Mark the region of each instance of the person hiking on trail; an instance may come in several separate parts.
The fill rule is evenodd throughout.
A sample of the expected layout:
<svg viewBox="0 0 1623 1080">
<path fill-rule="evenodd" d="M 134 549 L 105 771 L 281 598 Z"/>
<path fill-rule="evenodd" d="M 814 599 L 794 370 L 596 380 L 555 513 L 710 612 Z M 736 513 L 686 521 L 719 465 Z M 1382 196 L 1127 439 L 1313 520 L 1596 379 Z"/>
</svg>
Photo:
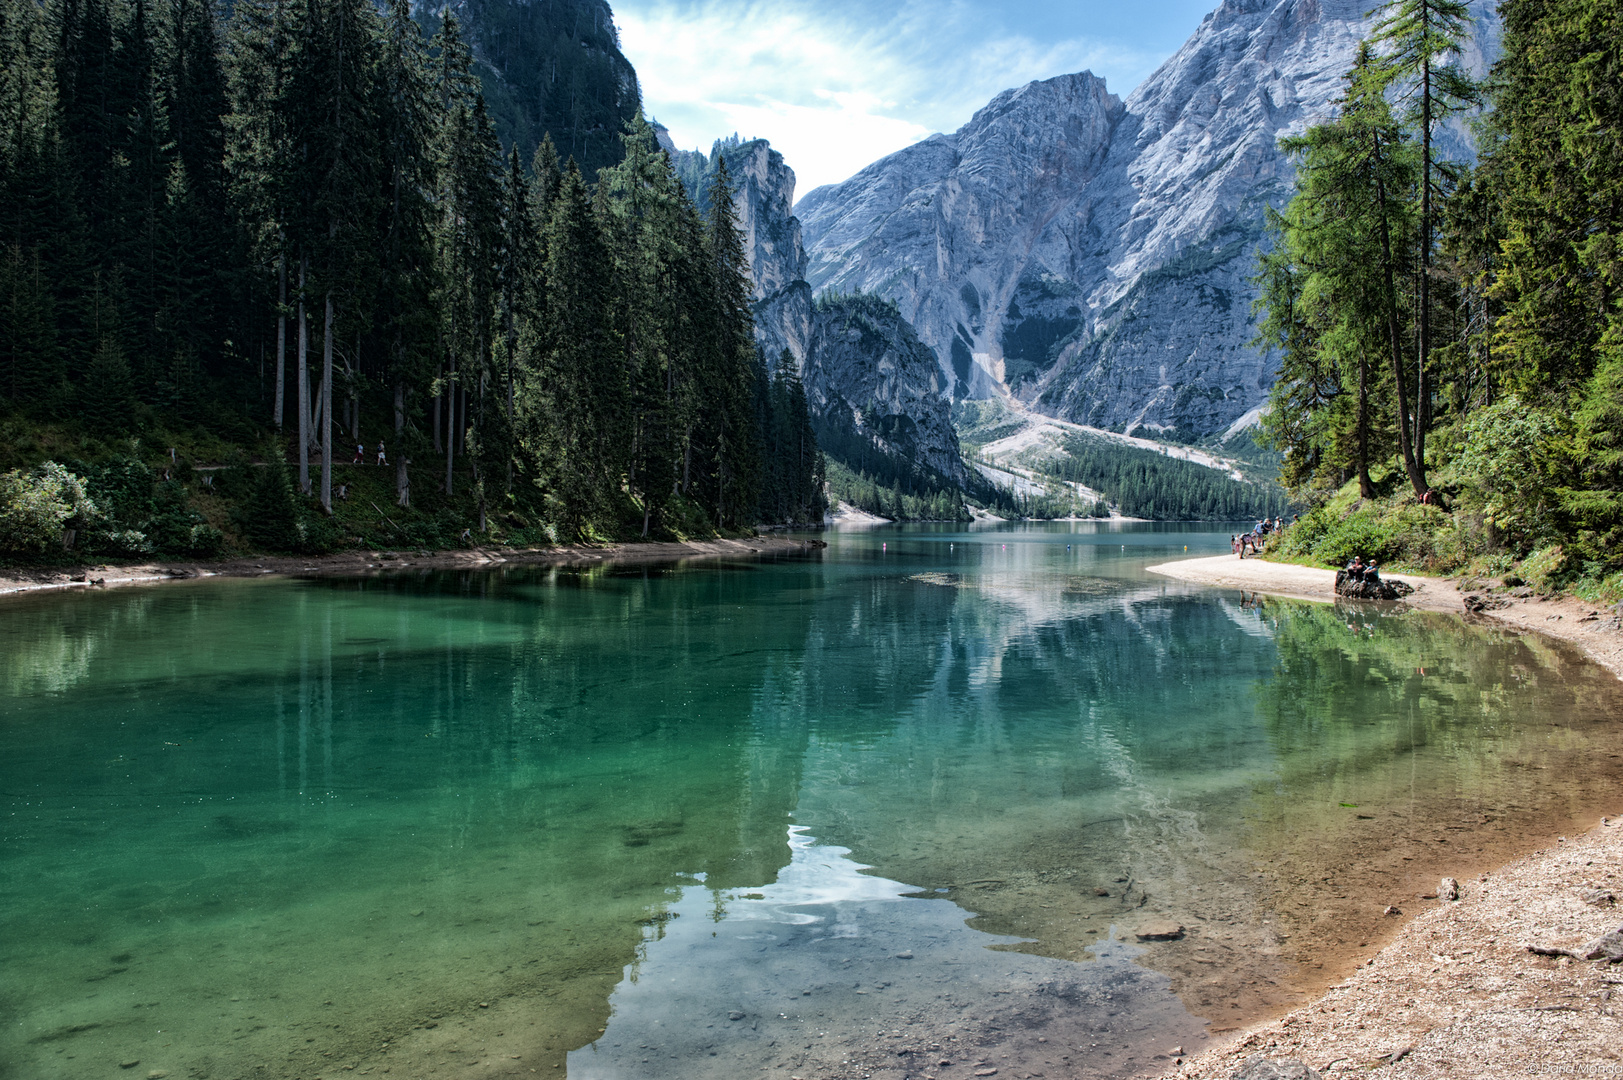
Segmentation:
<svg viewBox="0 0 1623 1080">
<path fill-rule="evenodd" d="M 358 444 L 352 464 L 364 464 L 365 453 L 364 452 L 364 444 Z"/>
<path fill-rule="evenodd" d="M 377 450 L 377 466 L 383 466 L 387 465 L 385 447 L 384 442 L 380 440 Z"/>
</svg>

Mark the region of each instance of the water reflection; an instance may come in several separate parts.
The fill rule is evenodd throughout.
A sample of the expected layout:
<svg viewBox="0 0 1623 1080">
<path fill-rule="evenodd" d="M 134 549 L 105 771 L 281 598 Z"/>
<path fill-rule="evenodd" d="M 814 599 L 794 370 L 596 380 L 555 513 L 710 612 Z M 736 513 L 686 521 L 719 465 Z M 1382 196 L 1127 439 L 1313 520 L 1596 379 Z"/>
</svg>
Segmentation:
<svg viewBox="0 0 1623 1080">
<path fill-rule="evenodd" d="M 862 872 L 843 847 L 817 846 L 803 828 L 790 829 L 791 860 L 772 883 L 746 893 L 688 887 L 663 908 L 610 1000 L 612 1015 L 602 1037 L 569 1055 L 569 1075 L 600 1080 L 646 1077 L 736 1077 L 783 1069 L 792 1073 L 845 1074 L 873 1069 L 937 1070 L 941 1060 L 1016 1071 L 1070 1065 L 1070 1075 L 1116 1076 L 1140 1070 L 1166 1045 L 1204 1038 L 1203 1023 L 1188 1015 L 1166 989 L 1167 980 L 1133 963 L 1136 947 L 1105 942 L 1087 966 L 987 949 L 1017 941 L 966 928 L 963 909 L 946 900 L 911 897 L 912 887 Z"/>
<path fill-rule="evenodd" d="M 1304 944 L 1372 941 L 1367 913 L 1534 830 L 1594 807 L 1616 781 L 1618 687 L 1565 652 L 1443 618 L 1324 607 L 1188 588 L 1142 572 L 1170 555 L 1226 550 L 1227 533 L 1078 526 L 1020 529 L 893 528 L 833 536 L 823 557 L 680 566 L 393 574 L 364 580 L 200 583 L 16 604 L 0 627 L 0 789 L 6 804 L 0 847 L 1 1076 L 76 1077 L 86 1062 L 139 1057 L 149 1069 L 312 1075 L 336 1061 L 413 1076 L 497 1037 L 528 1068 L 588 1067 L 636 1071 L 653 1022 L 686 1015 L 679 1052 L 740 1072 L 764 1059 L 834 1063 L 815 1043 L 787 1057 L 787 1019 L 819 1019 L 840 1055 L 873 1051 L 862 1011 L 888 1001 L 885 1023 L 925 1048 L 968 1034 L 1095 1022 L 1095 978 L 1123 979 L 1112 1025 L 1147 1024 L 1122 1042 L 1152 1051 L 1185 1013 L 1148 973 L 1163 972 L 1190 1009 L 1222 1026 L 1288 1002 L 1330 973 Z M 725 989 L 754 995 L 727 1009 L 765 1020 L 714 1021 L 738 1048 L 712 1060 L 696 1018 Z M 1155 917 L 1185 926 L 1182 939 L 1147 945 L 1130 963 L 1115 937 Z M 1082 1031 L 1068 1045 L 1100 1051 L 1089 1068 L 1112 1069 L 1123 1050 Z M 1011 980 L 1012 995 L 955 993 L 977 976 Z M 909 935 L 954 960 L 896 961 Z M 816 973 L 831 996 L 799 993 Z"/>
</svg>

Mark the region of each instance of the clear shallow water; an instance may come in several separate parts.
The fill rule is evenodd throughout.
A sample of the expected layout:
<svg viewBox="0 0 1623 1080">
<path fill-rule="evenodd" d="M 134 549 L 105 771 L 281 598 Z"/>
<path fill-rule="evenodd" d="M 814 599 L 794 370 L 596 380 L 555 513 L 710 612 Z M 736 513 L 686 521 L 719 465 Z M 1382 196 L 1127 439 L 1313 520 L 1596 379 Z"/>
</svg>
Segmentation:
<svg viewBox="0 0 1623 1080">
<path fill-rule="evenodd" d="M 1267 603 L 1145 575 L 1145 564 L 1227 549 L 1227 532 L 1082 524 L 975 531 L 922 527 L 832 534 L 822 556 L 736 564 L 395 575 L 359 581 L 210 582 L 7 604 L 0 635 L 0 1077 L 122 1075 L 119 1064 L 210 1077 L 336 1075 L 344 1067 L 416 1076 L 453 1067 L 479 1075 L 722 1076 L 799 1071 L 918 1075 L 942 1059 L 1108 1075 L 1133 1071 L 1214 1025 L 1276 1006 L 1311 982 L 1312 952 L 1370 940 L 1374 891 L 1407 896 L 1530 832 L 1578 817 L 1615 793 L 1619 684 L 1565 653 L 1438 617 Z M 1188 926 L 1185 940 L 1140 948 L 1113 939 L 1154 916 Z"/>
</svg>

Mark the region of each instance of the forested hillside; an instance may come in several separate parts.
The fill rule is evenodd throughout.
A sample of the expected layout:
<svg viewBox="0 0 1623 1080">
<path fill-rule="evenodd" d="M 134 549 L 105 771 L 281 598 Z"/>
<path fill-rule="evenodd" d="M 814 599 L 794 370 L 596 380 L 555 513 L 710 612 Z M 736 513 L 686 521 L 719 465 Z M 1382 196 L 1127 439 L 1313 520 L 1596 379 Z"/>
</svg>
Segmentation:
<svg viewBox="0 0 1623 1080">
<path fill-rule="evenodd" d="M 1502 5 L 1503 53 L 1487 82 L 1472 82 L 1459 61 L 1471 31 L 1466 5 L 1438 0 L 1402 0 L 1388 4 L 1349 72 L 1333 118 L 1284 143 L 1298 164 L 1298 194 L 1272 221 L 1273 249 L 1260 263 L 1262 339 L 1284 357 L 1265 423 L 1274 445 L 1285 453 L 1284 478 L 1318 507 L 1282 543 L 1288 553 L 1334 561 L 1352 553 L 1431 567 L 1501 573 L 1526 555 L 1542 584 L 1618 592 L 1623 546 L 1623 273 L 1616 249 L 1623 227 L 1623 9 L 1606 0 L 1508 0 Z M 1480 156 L 1474 168 L 1440 154 L 1438 133 L 1444 121 L 1479 116 Z"/>
<path fill-rule="evenodd" d="M 381 12 L 365 0 L 240 0 L 222 23 L 204 1 L 0 0 L 0 203 L 4 209 L 0 278 L 0 449 L 12 511 L 51 515 L 90 551 L 134 553 L 159 548 L 156 504 L 192 521 L 183 550 L 218 547 L 221 533 L 262 547 L 310 550 L 362 540 L 421 543 L 467 531 L 516 539 L 701 533 L 822 515 L 803 393 L 769 372 L 753 343 L 747 268 L 729 197 L 701 217 L 639 114 L 620 135 L 619 163 L 590 177 L 544 138 L 531 161 L 503 151 L 455 16 L 427 41 L 404 0 Z M 142 471 L 148 491 L 122 504 L 99 478 L 106 469 Z M 31 470 L 47 456 L 81 464 L 65 476 Z M 239 461 L 225 484 L 192 469 Z M 358 518 L 352 487 L 372 506 Z"/>
</svg>

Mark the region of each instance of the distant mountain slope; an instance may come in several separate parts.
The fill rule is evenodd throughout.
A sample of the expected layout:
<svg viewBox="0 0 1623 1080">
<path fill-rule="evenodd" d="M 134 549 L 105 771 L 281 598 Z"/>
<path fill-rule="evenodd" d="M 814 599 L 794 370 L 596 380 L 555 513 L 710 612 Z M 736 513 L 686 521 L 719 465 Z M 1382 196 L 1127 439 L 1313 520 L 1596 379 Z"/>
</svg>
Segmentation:
<svg viewBox="0 0 1623 1080">
<path fill-rule="evenodd" d="M 1328 116 L 1374 0 L 1226 0 L 1173 56 L 1122 102 L 1089 72 L 1037 82 L 999 95 L 956 133 L 933 137 L 872 164 L 849 180 L 811 192 L 799 203 L 814 289 L 874 291 L 893 299 L 936 354 L 956 398 L 984 398 L 1008 390 L 1044 413 L 1102 428 L 1216 434 L 1263 401 L 1273 378 L 1274 361 L 1252 347 L 1251 276 L 1267 205 L 1282 205 L 1291 192 L 1292 168 L 1277 147 L 1278 136 Z M 1495 52 L 1498 25 L 1489 0 L 1476 0 L 1481 52 Z"/>
<path fill-rule="evenodd" d="M 504 145 L 517 145 L 526 165 L 543 135 L 550 132 L 562 160 L 573 156 L 588 177 L 621 159 L 620 133 L 641 104 L 636 72 L 621 51 L 610 5 L 604 0 L 451 0 L 413 0 L 413 13 L 429 33 L 438 30 L 440 14 L 448 5 L 463 25 L 474 52 L 487 104 Z"/>
<path fill-rule="evenodd" d="M 961 458 L 943 378 L 930 351 L 891 304 L 874 296 L 826 297 L 813 308 L 799 221 L 791 214 L 795 175 L 766 141 L 732 138 L 715 142 L 710 155 L 666 147 L 687 190 L 706 212 L 718 160 L 725 160 L 734 186 L 734 207 L 751 263 L 757 344 L 770 364 L 787 349 L 799 366 L 822 449 L 853 470 L 909 494 L 962 487 L 971 479 Z"/>
</svg>

